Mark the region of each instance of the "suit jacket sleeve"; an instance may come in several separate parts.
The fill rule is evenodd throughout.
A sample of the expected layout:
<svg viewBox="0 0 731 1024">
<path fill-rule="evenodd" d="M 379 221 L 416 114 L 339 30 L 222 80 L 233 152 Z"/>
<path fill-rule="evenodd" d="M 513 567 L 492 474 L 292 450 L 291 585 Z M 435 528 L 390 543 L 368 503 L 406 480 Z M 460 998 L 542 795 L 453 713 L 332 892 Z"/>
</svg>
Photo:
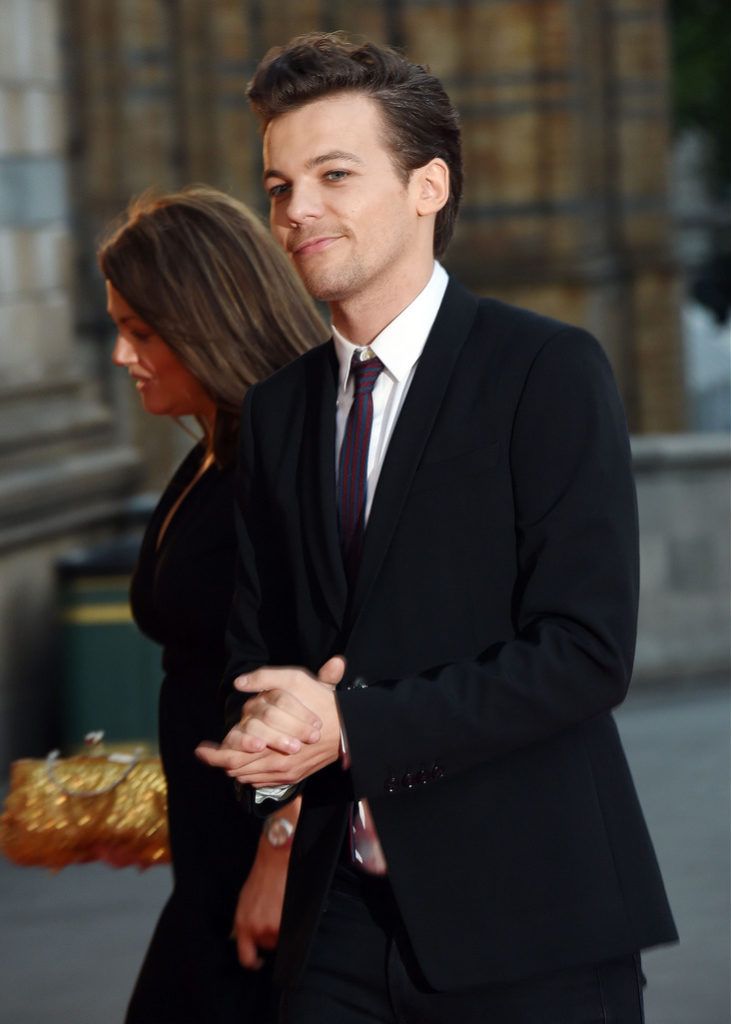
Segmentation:
<svg viewBox="0 0 731 1024">
<path fill-rule="evenodd" d="M 224 695 L 226 699 L 226 724 L 228 729 L 239 721 L 245 695 L 232 689 L 233 679 L 241 673 L 254 670 L 269 662 L 269 652 L 261 630 L 259 614 L 262 599 L 258 565 L 251 534 L 254 526 L 250 519 L 254 512 L 254 503 L 250 500 L 255 479 L 255 456 L 253 434 L 251 427 L 252 407 L 255 390 L 252 386 L 246 394 L 242 411 L 235 490 L 235 513 L 237 536 L 237 559 L 235 592 L 227 629 L 227 646 L 229 657 L 223 680 Z"/>
<path fill-rule="evenodd" d="M 583 331 L 567 327 L 549 337 L 533 360 L 516 407 L 509 439 L 518 570 L 513 591 L 513 636 L 467 661 L 437 667 L 418 675 L 342 692 L 338 697 L 351 751 L 353 786 L 357 796 L 382 796 L 385 777 L 437 759 L 446 773 L 458 773 L 548 738 L 610 709 L 623 699 L 629 682 L 634 651 L 638 594 L 637 516 L 628 437 L 621 403 L 606 357 L 597 342 Z"/>
</svg>

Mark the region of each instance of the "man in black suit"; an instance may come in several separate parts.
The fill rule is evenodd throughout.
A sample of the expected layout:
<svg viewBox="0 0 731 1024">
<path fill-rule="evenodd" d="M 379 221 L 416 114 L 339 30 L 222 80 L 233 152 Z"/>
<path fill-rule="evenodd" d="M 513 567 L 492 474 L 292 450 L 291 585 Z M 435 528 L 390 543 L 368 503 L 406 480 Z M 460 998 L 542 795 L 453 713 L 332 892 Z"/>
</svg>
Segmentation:
<svg viewBox="0 0 731 1024">
<path fill-rule="evenodd" d="M 201 758 L 228 771 L 266 809 L 300 789 L 304 800 L 291 858 L 277 966 L 287 1021 L 347 1024 L 362 1022 L 559 1024 L 642 1020 L 639 950 L 676 937 L 659 872 L 611 713 L 629 685 L 635 638 L 638 582 L 636 509 L 625 420 L 608 363 L 598 343 L 584 331 L 467 292 L 435 262 L 449 241 L 462 190 L 460 139 L 456 114 L 438 79 L 389 50 L 315 34 L 269 54 L 255 73 L 249 96 L 264 125 L 264 179 L 270 197 L 272 228 L 312 294 L 330 305 L 334 339 L 249 391 L 243 411 L 239 495 L 240 565 L 230 629 L 234 724 L 220 749 L 201 748 Z"/>
</svg>

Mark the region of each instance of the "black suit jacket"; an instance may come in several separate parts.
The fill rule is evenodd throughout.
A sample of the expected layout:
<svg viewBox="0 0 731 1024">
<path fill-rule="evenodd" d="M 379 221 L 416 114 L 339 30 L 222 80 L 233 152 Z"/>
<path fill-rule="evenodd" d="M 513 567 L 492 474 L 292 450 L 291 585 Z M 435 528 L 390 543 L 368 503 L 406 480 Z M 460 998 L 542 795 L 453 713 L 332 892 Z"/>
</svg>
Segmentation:
<svg viewBox="0 0 731 1024">
<path fill-rule="evenodd" d="M 334 764 L 307 781 L 291 864 L 279 953 L 279 980 L 294 984 L 318 919 L 344 834 L 348 798 L 368 797 L 387 859 L 390 882 L 422 970 L 435 989 L 451 989 L 509 980 L 623 954 L 677 937 L 654 855 L 610 710 L 625 697 L 633 661 L 638 591 L 636 508 L 625 419 L 608 363 L 595 339 L 578 329 L 490 300 L 478 300 L 451 280 L 393 433 L 371 509 L 358 581 L 349 595 L 339 549 L 336 517 L 334 433 L 337 365 L 332 342 L 316 349 L 249 392 L 244 407 L 239 485 L 240 557 L 238 589 L 231 620 L 229 677 L 261 664 L 299 664 L 315 671 L 333 653 L 344 653 L 349 667 L 338 697 L 353 760 L 349 774 Z"/>
</svg>

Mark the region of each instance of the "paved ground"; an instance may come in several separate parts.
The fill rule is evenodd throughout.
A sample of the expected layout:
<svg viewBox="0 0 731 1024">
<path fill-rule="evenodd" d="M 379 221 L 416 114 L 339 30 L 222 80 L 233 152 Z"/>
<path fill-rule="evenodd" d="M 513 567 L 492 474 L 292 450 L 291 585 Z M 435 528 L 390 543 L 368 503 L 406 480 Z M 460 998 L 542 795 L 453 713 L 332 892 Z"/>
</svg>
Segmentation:
<svg viewBox="0 0 731 1024">
<path fill-rule="evenodd" d="M 729 701 L 724 689 L 700 685 L 676 690 L 638 691 L 617 716 L 662 866 L 682 938 L 681 946 L 649 953 L 644 960 L 648 979 L 647 1024 L 729 1024 Z M 38 869 L 20 869 L 0 860 L 0 1024 L 121 1024 L 124 1005 L 146 942 L 170 883 L 166 868 L 141 874 L 93 865 L 66 870 L 54 876 Z"/>
<path fill-rule="evenodd" d="M 643 958 L 648 984 L 646 999 L 647 1024 L 730 1024 L 729 860 L 730 827 L 729 814 L 729 698 L 727 690 L 690 688 L 665 697 L 640 693 L 617 714 L 618 721 L 663 872 L 682 942 L 676 946 L 650 952 Z"/>
</svg>

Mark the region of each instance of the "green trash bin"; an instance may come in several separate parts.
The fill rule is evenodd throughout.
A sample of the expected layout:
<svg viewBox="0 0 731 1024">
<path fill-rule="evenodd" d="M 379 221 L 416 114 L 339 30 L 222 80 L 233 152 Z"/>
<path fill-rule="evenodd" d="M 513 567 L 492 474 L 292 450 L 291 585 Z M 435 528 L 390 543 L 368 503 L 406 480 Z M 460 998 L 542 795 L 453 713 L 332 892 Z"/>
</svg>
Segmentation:
<svg viewBox="0 0 731 1024">
<path fill-rule="evenodd" d="M 139 741 L 150 747 L 157 744 L 157 706 L 161 674 L 161 648 L 140 633 L 132 618 L 128 598 L 130 578 L 139 549 L 140 537 L 137 532 L 107 542 L 71 552 L 57 562 L 60 601 L 62 674 L 60 725 L 64 750 L 81 746 L 87 733 L 103 729 L 106 740 L 125 743 Z"/>
</svg>

